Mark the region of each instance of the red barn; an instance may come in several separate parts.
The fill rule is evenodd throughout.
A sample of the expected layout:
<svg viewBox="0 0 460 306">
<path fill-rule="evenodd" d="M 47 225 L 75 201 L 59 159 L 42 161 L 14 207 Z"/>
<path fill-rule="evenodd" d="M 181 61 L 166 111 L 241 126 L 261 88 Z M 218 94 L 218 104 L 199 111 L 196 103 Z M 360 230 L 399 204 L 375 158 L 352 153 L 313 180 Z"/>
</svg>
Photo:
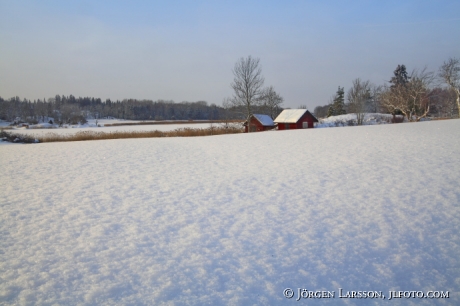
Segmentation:
<svg viewBox="0 0 460 306">
<path fill-rule="evenodd" d="M 273 121 L 270 116 L 266 115 L 258 114 L 253 114 L 250 118 L 250 131 L 253 132 L 263 131 L 270 130 L 276 127 Z M 248 131 L 248 127 L 247 120 L 244 124 L 245 128 L 245 133 L 249 132 Z"/>
<path fill-rule="evenodd" d="M 282 111 L 274 121 L 274 122 L 278 124 L 278 130 L 300 129 L 313 128 L 314 126 L 314 122 L 319 122 L 308 110 L 304 109 L 287 109 Z"/>
</svg>

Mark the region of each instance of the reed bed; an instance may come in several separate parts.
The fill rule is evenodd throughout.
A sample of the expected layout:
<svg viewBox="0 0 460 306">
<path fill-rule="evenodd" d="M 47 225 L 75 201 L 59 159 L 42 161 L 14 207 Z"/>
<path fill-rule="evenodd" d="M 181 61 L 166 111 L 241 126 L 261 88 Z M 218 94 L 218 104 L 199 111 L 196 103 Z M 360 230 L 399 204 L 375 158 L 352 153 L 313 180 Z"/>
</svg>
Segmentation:
<svg viewBox="0 0 460 306">
<path fill-rule="evenodd" d="M 41 142 L 56 142 L 79 141 L 96 140 L 117 139 L 140 138 L 149 138 L 172 137 L 189 137 L 206 136 L 228 134 L 242 133 L 243 129 L 235 127 L 212 127 L 208 128 L 195 129 L 191 128 L 182 128 L 171 131 L 160 131 L 156 130 L 152 131 L 117 131 L 113 132 L 91 131 L 83 131 L 70 135 L 60 135 L 56 133 L 48 133 L 42 136 L 35 137 Z"/>
<path fill-rule="evenodd" d="M 241 120 L 214 120 L 212 121 L 206 120 L 190 121 L 188 120 L 177 120 L 173 121 L 149 121 L 133 122 L 129 122 L 125 123 L 123 122 L 107 124 L 104 124 L 105 127 L 116 126 L 124 126 L 143 125 L 155 125 L 176 124 L 193 124 L 214 123 L 240 123 L 244 122 Z"/>
</svg>

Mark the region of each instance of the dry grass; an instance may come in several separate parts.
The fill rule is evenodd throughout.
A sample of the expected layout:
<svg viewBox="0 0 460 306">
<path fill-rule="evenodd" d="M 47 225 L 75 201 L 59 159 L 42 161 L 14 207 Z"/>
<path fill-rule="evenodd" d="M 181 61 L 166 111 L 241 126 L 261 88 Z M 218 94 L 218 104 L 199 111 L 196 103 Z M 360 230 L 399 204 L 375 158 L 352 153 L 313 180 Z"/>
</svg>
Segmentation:
<svg viewBox="0 0 460 306">
<path fill-rule="evenodd" d="M 201 129 L 185 128 L 178 129 L 171 131 L 117 131 L 113 132 L 83 131 L 70 135 L 61 135 L 54 133 L 48 133 L 43 136 L 39 136 L 38 139 L 41 142 L 57 142 L 78 141 L 95 140 L 116 139 L 139 138 L 148 138 L 171 137 L 189 137 L 204 136 L 228 134 L 242 133 L 244 129 L 233 127 L 226 128 L 222 127 L 214 127 L 212 128 Z"/>
<path fill-rule="evenodd" d="M 448 120 L 455 119 L 457 118 L 445 117 L 432 117 L 434 118 L 430 118 L 430 120 Z"/>
<path fill-rule="evenodd" d="M 214 123 L 241 123 L 244 121 L 240 120 L 215 120 L 211 121 L 207 120 L 196 121 L 186 120 L 178 120 L 176 121 L 151 121 L 131 122 L 127 123 L 119 122 L 121 123 L 104 124 L 105 127 L 114 126 L 122 126 L 143 125 L 156 125 L 175 124 L 193 124 Z"/>
</svg>

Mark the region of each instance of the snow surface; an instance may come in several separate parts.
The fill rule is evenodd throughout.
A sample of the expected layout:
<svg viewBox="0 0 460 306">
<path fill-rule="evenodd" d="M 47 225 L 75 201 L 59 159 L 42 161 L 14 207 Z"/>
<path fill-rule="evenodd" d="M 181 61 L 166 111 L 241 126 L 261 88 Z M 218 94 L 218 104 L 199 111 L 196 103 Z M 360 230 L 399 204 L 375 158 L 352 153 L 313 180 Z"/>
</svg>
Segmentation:
<svg viewBox="0 0 460 306">
<path fill-rule="evenodd" d="M 287 110 L 283 110 L 275 119 L 274 122 L 279 123 L 295 123 L 304 115 L 307 110 L 308 109 L 285 109 Z"/>
<path fill-rule="evenodd" d="M 10 125 L 11 123 L 12 122 L 8 122 L 0 119 L 0 127 L 5 127 Z"/>
<path fill-rule="evenodd" d="M 299 301 L 304 305 L 340 304 L 435 305 L 460 305 L 460 159 L 460 120 L 327 129 L 312 129 L 201 137 L 133 139 L 0 146 L 0 305 L 58 304 L 63 305 L 278 305 L 299 303 L 282 297 L 284 288 L 316 290 L 366 290 L 381 291 L 388 296 L 388 290 L 441 290 L 450 292 L 450 299 L 395 299 L 391 300 L 311 299 Z"/>
</svg>

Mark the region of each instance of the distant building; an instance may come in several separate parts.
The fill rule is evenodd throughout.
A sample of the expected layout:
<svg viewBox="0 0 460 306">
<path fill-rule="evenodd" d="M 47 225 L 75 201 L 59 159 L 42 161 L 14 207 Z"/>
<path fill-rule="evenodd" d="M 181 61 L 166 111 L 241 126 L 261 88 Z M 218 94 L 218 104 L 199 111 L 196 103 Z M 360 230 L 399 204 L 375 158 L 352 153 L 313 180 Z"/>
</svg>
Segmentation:
<svg viewBox="0 0 460 306">
<path fill-rule="evenodd" d="M 317 118 L 313 115 L 306 109 L 287 109 L 282 111 L 274 121 L 278 126 L 278 130 L 299 129 L 313 128 L 315 122 L 318 122 Z"/>
<path fill-rule="evenodd" d="M 274 122 L 271 118 L 270 116 L 261 114 L 253 114 L 250 119 L 250 132 L 256 132 L 270 130 L 275 128 L 275 126 Z M 245 133 L 249 132 L 248 131 L 248 124 L 247 120 L 244 124 L 245 128 Z"/>
</svg>

